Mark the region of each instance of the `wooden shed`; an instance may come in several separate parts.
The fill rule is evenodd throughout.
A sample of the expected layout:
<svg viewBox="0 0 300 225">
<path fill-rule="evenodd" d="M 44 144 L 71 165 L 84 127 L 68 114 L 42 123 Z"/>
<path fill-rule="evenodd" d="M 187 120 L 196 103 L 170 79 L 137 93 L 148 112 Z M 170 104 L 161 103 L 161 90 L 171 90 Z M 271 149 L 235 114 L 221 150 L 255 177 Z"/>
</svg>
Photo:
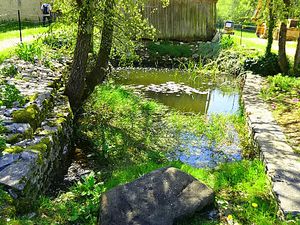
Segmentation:
<svg viewBox="0 0 300 225">
<path fill-rule="evenodd" d="M 149 22 L 157 29 L 158 33 L 158 38 L 161 39 L 171 40 L 190 41 L 200 40 L 203 41 L 212 40 L 212 39 L 216 32 L 216 6 L 217 0 L 169 0 L 169 4 L 167 7 L 163 7 L 161 0 L 148 0 L 145 6 L 144 13 L 145 18 L 148 18 Z"/>
</svg>

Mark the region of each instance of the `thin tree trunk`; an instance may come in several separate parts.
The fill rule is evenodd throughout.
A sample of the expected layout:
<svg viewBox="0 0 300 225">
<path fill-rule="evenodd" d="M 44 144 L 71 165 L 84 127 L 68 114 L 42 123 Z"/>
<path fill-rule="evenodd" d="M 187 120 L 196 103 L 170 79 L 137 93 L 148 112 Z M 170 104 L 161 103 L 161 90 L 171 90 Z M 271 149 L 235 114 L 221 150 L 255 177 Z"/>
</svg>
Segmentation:
<svg viewBox="0 0 300 225">
<path fill-rule="evenodd" d="M 268 37 L 266 50 L 265 55 L 267 56 L 271 54 L 271 52 L 273 41 L 273 33 L 275 25 L 275 21 L 273 9 L 273 1 L 270 1 L 269 8 L 269 22 L 267 28 L 268 26 Z"/>
<path fill-rule="evenodd" d="M 287 30 L 287 26 L 285 22 L 282 22 L 280 27 L 279 38 L 279 42 L 278 61 L 281 71 L 285 74 L 287 74 L 289 69 L 288 58 L 287 60 L 286 49 L 286 40 Z"/>
<path fill-rule="evenodd" d="M 76 46 L 75 48 L 73 62 L 69 79 L 67 83 L 65 93 L 69 98 L 70 104 L 73 111 L 75 113 L 82 103 L 82 97 L 85 89 L 86 71 L 88 59 L 88 54 L 90 50 L 91 46 L 92 35 L 93 25 L 93 18 L 91 14 L 90 4 L 91 4 L 89 0 L 77 0 L 78 5 L 80 9 L 80 13 L 78 23 L 78 29 Z"/>
<path fill-rule="evenodd" d="M 109 59 L 112 46 L 113 38 L 113 28 L 114 30 L 113 22 L 113 18 L 114 16 L 113 11 L 115 6 L 116 0 L 106 0 L 105 5 L 104 15 L 105 15 L 101 37 L 101 41 L 100 48 L 98 54 L 96 63 L 90 74 L 88 75 L 87 80 L 87 87 L 88 85 L 87 92 L 89 93 L 93 92 L 94 88 L 99 84 L 101 84 L 104 80 L 107 74 Z"/>
<path fill-rule="evenodd" d="M 299 35 L 297 45 L 296 52 L 294 60 L 294 72 L 295 76 L 300 77 L 300 37 Z"/>
</svg>

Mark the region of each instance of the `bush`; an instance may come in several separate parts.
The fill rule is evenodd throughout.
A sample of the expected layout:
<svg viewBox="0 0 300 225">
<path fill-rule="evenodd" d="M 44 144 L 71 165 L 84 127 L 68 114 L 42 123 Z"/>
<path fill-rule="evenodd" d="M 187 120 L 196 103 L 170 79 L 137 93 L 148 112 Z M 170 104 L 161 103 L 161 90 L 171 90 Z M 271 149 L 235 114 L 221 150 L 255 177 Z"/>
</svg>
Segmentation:
<svg viewBox="0 0 300 225">
<path fill-rule="evenodd" d="M 257 74 L 259 74 L 263 76 L 266 76 L 271 75 L 272 76 L 277 74 L 281 72 L 280 65 L 279 67 L 278 61 L 278 57 L 276 54 L 272 53 L 271 54 L 258 57 L 257 59 L 249 58 L 245 60 L 244 65 L 245 70 L 249 70 Z"/>
<path fill-rule="evenodd" d="M 43 44 L 45 44 L 54 49 L 60 49 L 64 47 L 67 48 L 71 48 L 75 41 L 75 39 L 72 34 L 68 33 L 70 32 L 65 32 L 61 31 L 59 32 L 48 34 L 43 38 Z"/>
</svg>

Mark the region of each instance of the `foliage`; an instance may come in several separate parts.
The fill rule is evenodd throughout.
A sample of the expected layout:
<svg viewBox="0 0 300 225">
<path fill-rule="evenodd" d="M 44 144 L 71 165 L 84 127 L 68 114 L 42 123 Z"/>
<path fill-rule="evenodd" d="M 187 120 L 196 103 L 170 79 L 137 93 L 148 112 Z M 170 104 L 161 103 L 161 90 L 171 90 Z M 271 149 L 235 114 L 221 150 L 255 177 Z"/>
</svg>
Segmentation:
<svg viewBox="0 0 300 225">
<path fill-rule="evenodd" d="M 189 44 L 183 44 L 168 42 L 164 41 L 166 42 L 151 42 L 147 45 L 150 55 L 170 56 L 173 57 L 190 57 L 192 56 L 192 52 L 191 48 Z"/>
<path fill-rule="evenodd" d="M 21 94 L 19 90 L 13 85 L 8 84 L 6 83 L 2 83 L 0 86 L 0 106 L 12 107 L 15 102 L 17 102 L 21 105 L 25 103 L 25 99 L 24 98 Z"/>
<path fill-rule="evenodd" d="M 38 44 L 38 42 L 33 42 L 35 43 L 27 44 L 25 43 L 19 44 L 16 50 L 16 53 L 19 58 L 24 60 L 26 61 L 33 62 L 34 64 L 35 60 L 36 60 L 40 59 L 42 55 L 41 45 Z"/>
<path fill-rule="evenodd" d="M 245 70 L 249 70 L 255 72 L 253 73 L 259 74 L 265 76 L 271 75 L 275 75 L 281 72 L 278 62 L 278 57 L 276 54 L 272 53 L 268 55 L 259 56 L 257 59 L 250 58 L 246 59 L 245 62 L 244 66 Z"/>
<path fill-rule="evenodd" d="M 1 69 L 0 74 L 2 74 L 7 77 L 15 77 L 18 73 L 18 68 L 14 65 L 11 64 L 11 65 L 4 67 Z"/>
<path fill-rule="evenodd" d="M 241 21 L 250 21 L 251 18 L 254 13 L 257 4 L 257 0 L 243 0 L 239 1 L 235 0 L 219 0 L 217 4 L 218 16 L 217 18 L 219 26 L 222 27 L 225 20 L 232 20 L 236 23 L 238 23 Z"/>
<path fill-rule="evenodd" d="M 66 29 L 68 30 L 59 30 L 55 32 L 49 33 L 46 34 L 42 39 L 43 44 L 45 44 L 49 46 L 50 48 L 55 49 L 59 49 L 64 48 L 68 49 L 69 48 L 73 48 L 75 40 L 74 34 L 72 33 L 70 29 Z"/>
<path fill-rule="evenodd" d="M 233 47 L 234 43 L 234 39 L 229 35 L 223 35 L 221 39 L 221 46 L 223 49 L 227 49 Z"/>
</svg>

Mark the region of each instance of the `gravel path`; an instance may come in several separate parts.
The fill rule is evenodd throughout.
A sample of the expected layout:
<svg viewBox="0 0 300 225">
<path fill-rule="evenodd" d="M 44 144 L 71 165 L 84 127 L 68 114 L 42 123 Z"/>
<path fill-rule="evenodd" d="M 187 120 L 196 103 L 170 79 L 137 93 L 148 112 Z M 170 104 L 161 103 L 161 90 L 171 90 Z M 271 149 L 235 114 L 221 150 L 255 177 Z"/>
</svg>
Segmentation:
<svg viewBox="0 0 300 225">
<path fill-rule="evenodd" d="M 13 39 L 9 39 L 1 41 L 0 42 L 0 51 L 4 50 L 11 47 L 16 46 L 19 42 L 20 44 L 20 39 L 18 38 L 11 38 Z M 23 37 L 23 42 L 29 42 L 35 39 L 35 37 L 33 36 L 25 36 L 27 37 Z"/>
</svg>

